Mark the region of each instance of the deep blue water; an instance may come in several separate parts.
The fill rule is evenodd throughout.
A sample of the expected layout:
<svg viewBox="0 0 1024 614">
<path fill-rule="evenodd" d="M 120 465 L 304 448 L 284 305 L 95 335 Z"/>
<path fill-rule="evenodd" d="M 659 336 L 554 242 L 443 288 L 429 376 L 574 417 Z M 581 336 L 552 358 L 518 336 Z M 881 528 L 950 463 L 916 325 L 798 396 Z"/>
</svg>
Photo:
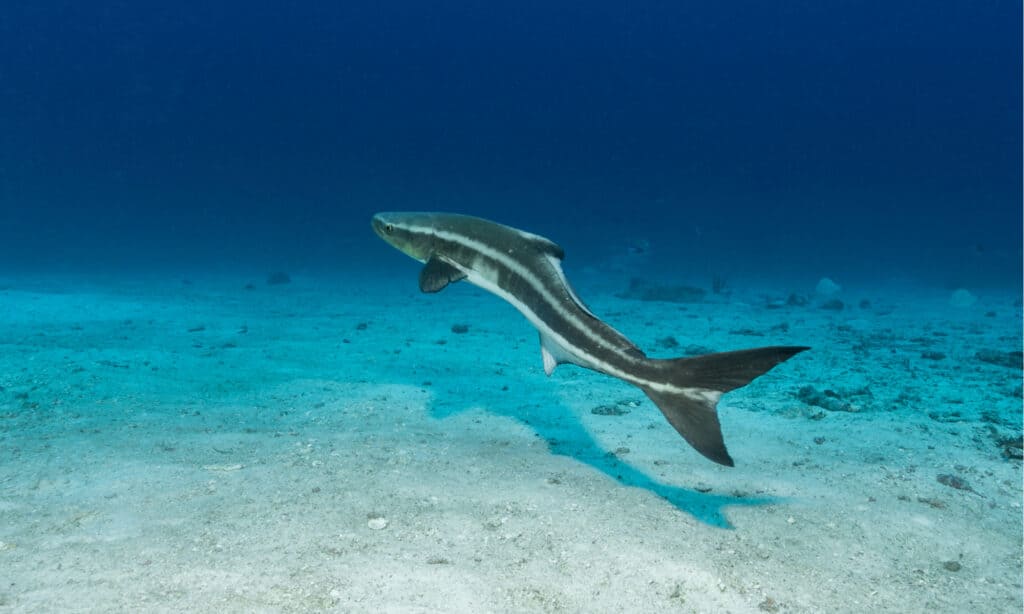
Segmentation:
<svg viewBox="0 0 1024 614">
<path fill-rule="evenodd" d="M 0 10 L 0 256 L 8 269 L 76 270 L 244 268 L 352 269 L 401 259 L 369 233 L 368 216 L 379 209 L 436 209 L 479 214 L 540 232 L 567 246 L 567 268 L 643 238 L 666 269 L 702 277 L 712 274 L 905 279 L 952 286 L 1019 285 L 1021 273 L 1021 6 L 1019 1 L 625 2 L 613 1 L 212 3 L 56 2 L 5 2 Z"/>
</svg>

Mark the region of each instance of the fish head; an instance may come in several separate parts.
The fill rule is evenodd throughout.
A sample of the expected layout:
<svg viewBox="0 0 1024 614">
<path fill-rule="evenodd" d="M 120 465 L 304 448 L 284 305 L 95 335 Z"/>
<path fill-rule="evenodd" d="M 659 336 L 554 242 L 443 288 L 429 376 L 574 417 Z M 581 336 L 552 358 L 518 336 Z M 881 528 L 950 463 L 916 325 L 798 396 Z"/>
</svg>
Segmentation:
<svg viewBox="0 0 1024 614">
<path fill-rule="evenodd" d="M 413 258 L 422 262 L 430 258 L 434 250 L 435 236 L 434 232 L 435 222 L 431 213 L 403 212 L 382 212 L 374 215 L 371 222 L 374 232 L 383 240 L 400 251 Z"/>
</svg>

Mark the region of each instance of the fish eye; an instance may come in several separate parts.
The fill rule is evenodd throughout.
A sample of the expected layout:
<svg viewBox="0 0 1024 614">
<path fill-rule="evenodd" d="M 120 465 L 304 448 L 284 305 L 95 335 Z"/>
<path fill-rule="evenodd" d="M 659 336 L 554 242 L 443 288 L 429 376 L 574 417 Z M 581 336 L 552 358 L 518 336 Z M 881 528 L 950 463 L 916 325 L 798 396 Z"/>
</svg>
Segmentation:
<svg viewBox="0 0 1024 614">
<path fill-rule="evenodd" d="M 385 232 L 388 234 L 392 234 L 394 230 L 394 228 L 393 224 L 386 224 L 385 227 Z"/>
</svg>

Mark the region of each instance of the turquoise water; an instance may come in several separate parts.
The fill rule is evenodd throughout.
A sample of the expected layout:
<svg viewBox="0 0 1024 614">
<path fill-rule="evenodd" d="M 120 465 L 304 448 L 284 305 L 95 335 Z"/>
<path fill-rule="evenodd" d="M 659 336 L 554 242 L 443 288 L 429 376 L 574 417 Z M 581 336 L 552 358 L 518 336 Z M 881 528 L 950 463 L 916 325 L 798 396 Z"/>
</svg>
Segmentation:
<svg viewBox="0 0 1024 614">
<path fill-rule="evenodd" d="M 53 0 L 0 10 L 0 611 L 393 612 L 1019 612 L 1022 607 L 1021 439 L 1022 419 L 1021 9 L 1019 3 L 817 3 L 800 5 L 635 3 L 434 2 L 94 6 Z M 537 332 L 512 306 L 462 281 L 433 296 L 418 291 L 419 265 L 373 236 L 369 217 L 381 210 L 450 211 L 480 216 L 548 237 L 565 248 L 564 273 L 591 310 L 653 357 L 668 358 L 773 345 L 812 347 L 720 400 L 722 431 L 736 468 L 717 466 L 689 448 L 639 388 L 569 364 L 545 376 Z"/>
</svg>

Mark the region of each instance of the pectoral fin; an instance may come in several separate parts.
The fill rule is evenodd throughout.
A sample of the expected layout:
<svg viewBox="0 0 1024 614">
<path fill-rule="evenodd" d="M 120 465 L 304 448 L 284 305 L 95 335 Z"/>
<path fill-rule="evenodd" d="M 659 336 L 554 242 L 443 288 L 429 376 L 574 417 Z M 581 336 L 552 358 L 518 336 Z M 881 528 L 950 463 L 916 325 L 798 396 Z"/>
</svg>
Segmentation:
<svg viewBox="0 0 1024 614">
<path fill-rule="evenodd" d="M 466 278 L 466 274 L 450 264 L 433 255 L 426 263 L 419 276 L 419 285 L 422 292 L 429 293 L 434 293 L 443 289 L 448 285 Z"/>
</svg>

